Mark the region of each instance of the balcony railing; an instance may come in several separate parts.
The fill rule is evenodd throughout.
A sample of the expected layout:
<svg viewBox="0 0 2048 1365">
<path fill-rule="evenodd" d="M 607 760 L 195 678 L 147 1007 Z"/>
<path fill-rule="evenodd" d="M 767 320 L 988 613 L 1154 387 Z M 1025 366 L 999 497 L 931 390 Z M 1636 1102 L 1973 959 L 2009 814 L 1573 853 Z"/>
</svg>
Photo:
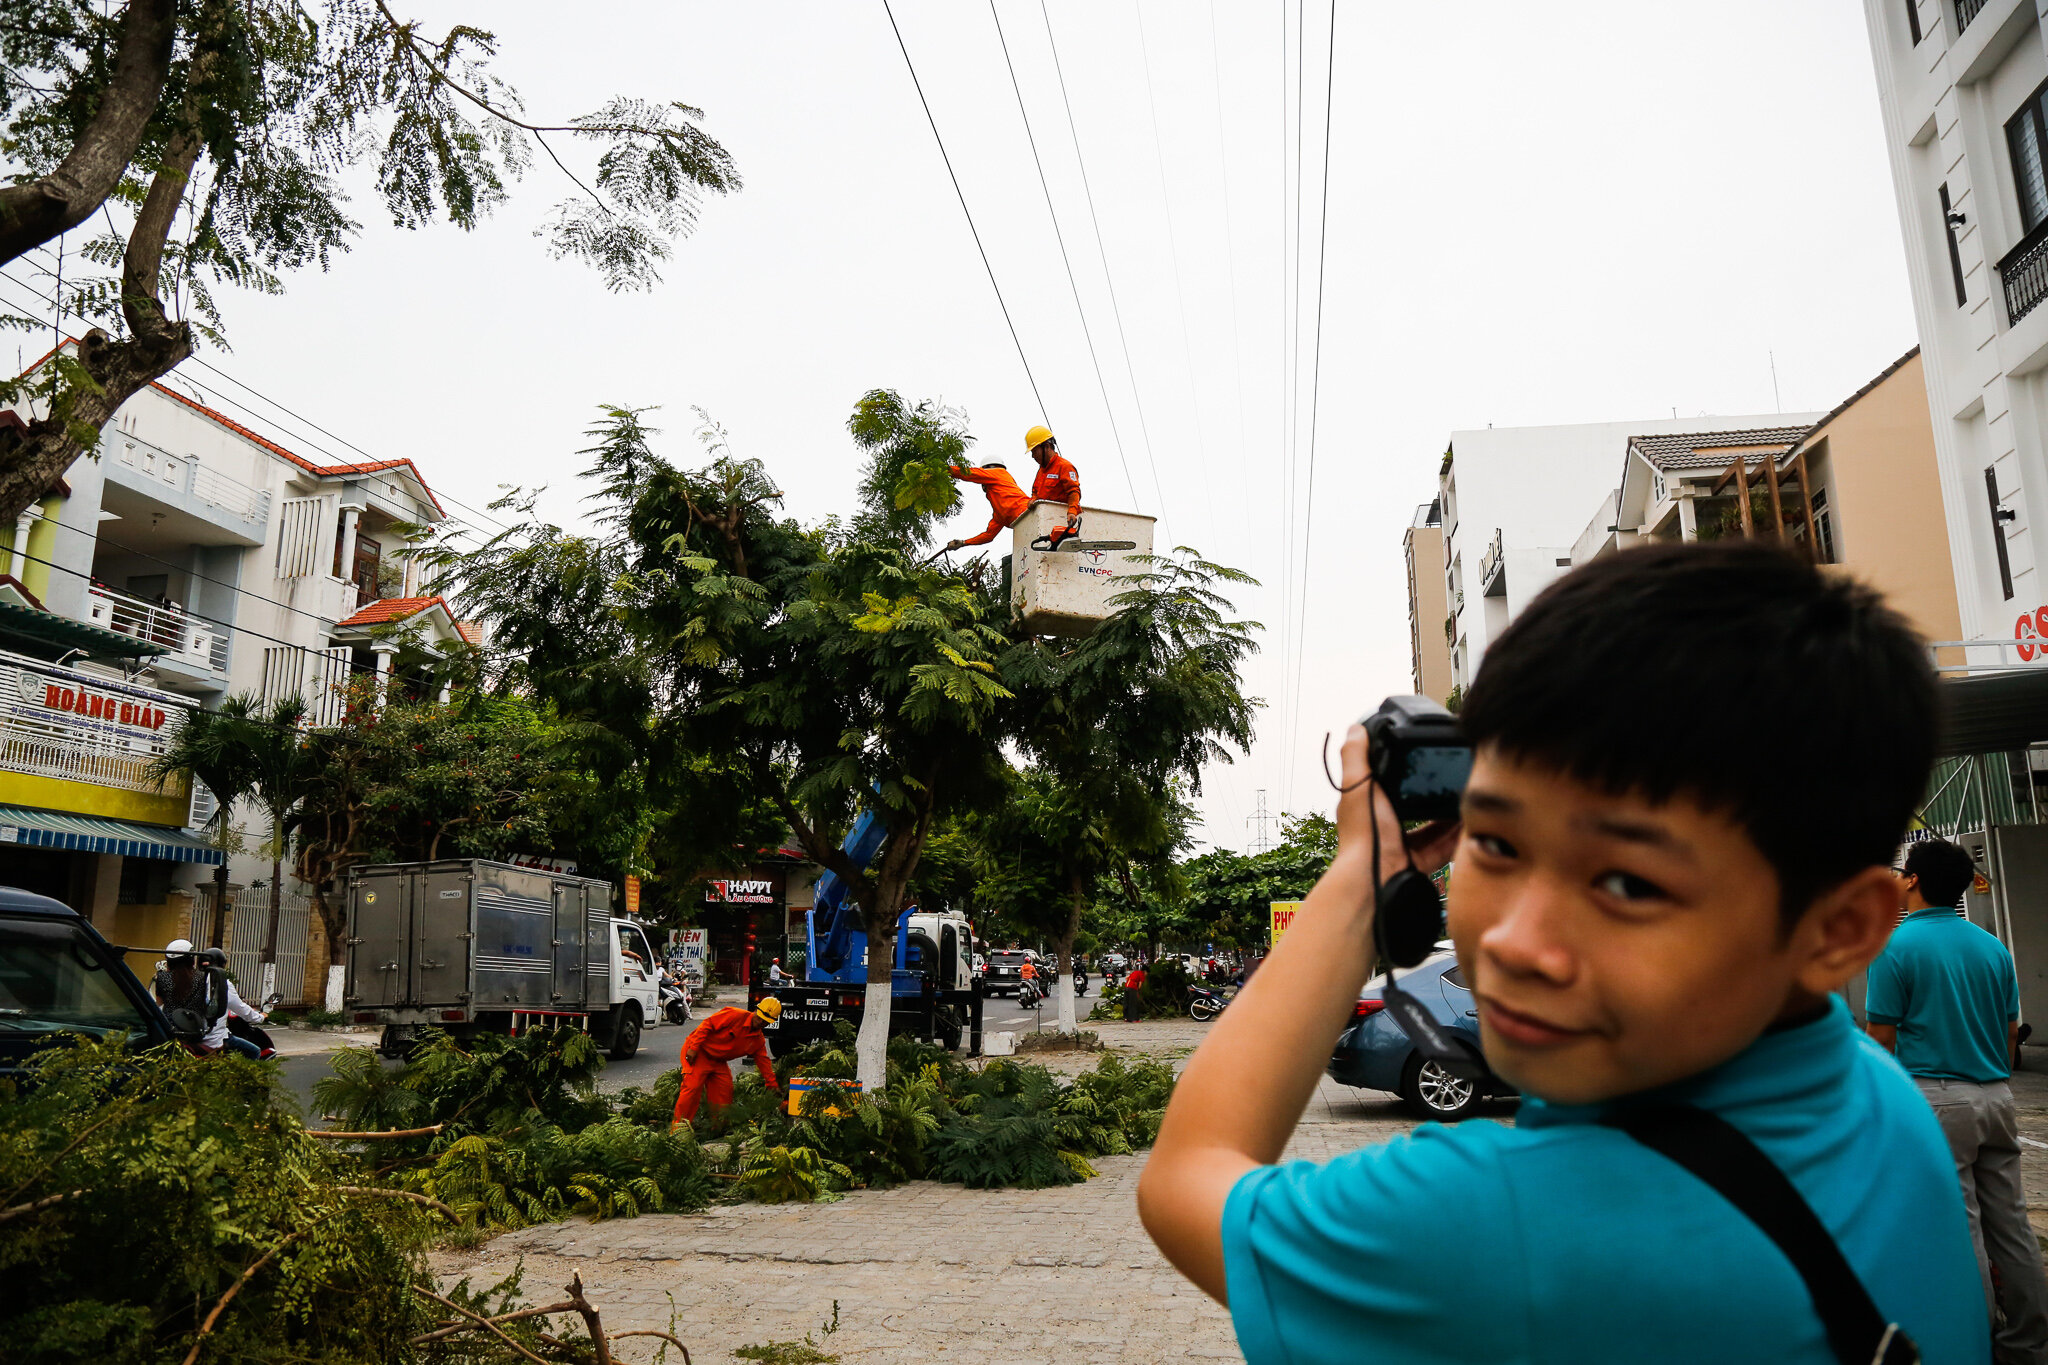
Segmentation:
<svg viewBox="0 0 2048 1365">
<path fill-rule="evenodd" d="M 194 667 L 225 673 L 227 667 L 228 633 L 171 605 L 150 603 L 95 583 L 87 587 L 87 618 L 93 625 L 163 647 L 173 660 Z"/>
<path fill-rule="evenodd" d="M 1490 543 L 1480 562 L 1479 573 L 1482 595 L 1496 595 L 1496 580 L 1500 570 L 1503 556 L 1501 530 L 1496 528 Z"/>
<path fill-rule="evenodd" d="M 1986 0 L 1955 0 L 1955 9 L 1958 35 L 1965 30 L 1984 7 Z"/>
<path fill-rule="evenodd" d="M 2016 325 L 2048 296 L 2048 219 L 2044 219 L 1998 262 L 1996 267 L 2003 289 L 2009 325 Z"/>
<path fill-rule="evenodd" d="M 204 505 L 233 518 L 258 524 L 267 523 L 271 495 L 202 465 L 196 458 L 175 455 L 129 435 L 117 437 L 116 460 L 149 482 L 186 495 Z"/>
<path fill-rule="evenodd" d="M 101 679 L 14 656 L 0 655 L 0 771 L 71 780 L 155 795 L 184 796 L 188 787 L 176 778 L 159 785 L 146 774 L 150 762 L 164 750 L 190 703 L 167 694 Z"/>
</svg>

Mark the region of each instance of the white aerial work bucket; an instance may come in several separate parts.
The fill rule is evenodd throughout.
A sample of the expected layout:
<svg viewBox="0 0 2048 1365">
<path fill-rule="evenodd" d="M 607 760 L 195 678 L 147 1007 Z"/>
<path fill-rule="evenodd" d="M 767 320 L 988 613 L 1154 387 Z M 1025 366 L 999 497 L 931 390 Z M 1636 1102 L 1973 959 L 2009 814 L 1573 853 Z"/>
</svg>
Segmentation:
<svg viewBox="0 0 2048 1365">
<path fill-rule="evenodd" d="M 1131 588 L 1131 578 L 1149 568 L 1134 558 L 1152 553 L 1155 517 L 1083 506 L 1080 535 L 1074 539 L 1084 546 L 1107 542 L 1131 542 L 1131 548 L 1032 550 L 1031 542 L 1066 524 L 1065 503 L 1039 499 L 1012 528 L 1011 583 L 1012 611 L 1032 634 L 1074 637 L 1088 636 L 1117 609 L 1110 600 Z"/>
</svg>

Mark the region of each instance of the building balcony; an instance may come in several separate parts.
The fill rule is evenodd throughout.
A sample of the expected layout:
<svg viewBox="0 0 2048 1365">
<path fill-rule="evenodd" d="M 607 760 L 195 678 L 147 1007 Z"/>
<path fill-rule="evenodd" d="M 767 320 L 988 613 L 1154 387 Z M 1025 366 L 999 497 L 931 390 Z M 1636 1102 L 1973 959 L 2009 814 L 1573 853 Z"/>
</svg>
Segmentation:
<svg viewBox="0 0 2048 1365">
<path fill-rule="evenodd" d="M 191 703 L 172 694 L 50 664 L 25 656 L 0 652 L 0 773 L 10 774 L 6 786 L 10 800 L 29 806 L 182 828 L 193 820 L 191 784 L 176 778 L 160 783 L 149 776 L 150 763 L 163 752 Z"/>
<path fill-rule="evenodd" d="M 1482 596 L 1500 596 L 1506 591 L 1504 576 L 1502 572 L 1503 564 L 1502 532 L 1496 527 L 1488 547 L 1480 562 L 1479 575 Z"/>
<path fill-rule="evenodd" d="M 2009 326 L 2017 326 L 2048 294 L 2048 220 L 2044 220 L 2018 242 L 1996 265 L 2002 288 Z"/>
<path fill-rule="evenodd" d="M 168 667 L 200 681 L 226 676 L 230 633 L 175 606 L 145 601 L 94 582 L 86 590 L 86 620 L 102 629 L 161 647 L 163 651 L 152 660 L 159 669 Z"/>
<path fill-rule="evenodd" d="M 130 434 L 116 430 L 108 432 L 103 444 L 102 467 L 110 485 L 144 497 L 160 507 L 194 519 L 199 524 L 183 528 L 198 543 L 221 540 L 256 546 L 265 541 L 271 506 L 271 494 L 204 466 L 197 458 L 173 454 Z"/>
</svg>

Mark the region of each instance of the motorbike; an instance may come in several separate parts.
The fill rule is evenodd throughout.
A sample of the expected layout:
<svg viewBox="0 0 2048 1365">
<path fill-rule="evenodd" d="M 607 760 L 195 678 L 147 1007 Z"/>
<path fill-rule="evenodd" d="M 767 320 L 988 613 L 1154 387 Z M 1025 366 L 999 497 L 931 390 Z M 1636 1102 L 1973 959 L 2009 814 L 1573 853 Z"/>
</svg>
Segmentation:
<svg viewBox="0 0 2048 1365">
<path fill-rule="evenodd" d="M 658 984 L 659 1007 L 670 1024 L 679 1025 L 687 1023 L 691 1018 L 688 994 L 674 978 L 664 973 Z"/>
<path fill-rule="evenodd" d="M 1221 1013 L 1228 1004 L 1228 998 L 1218 991 L 1199 986 L 1191 986 L 1189 990 L 1189 1012 L 1194 1019 L 1201 1022 L 1209 1021 Z"/>
<path fill-rule="evenodd" d="M 1087 973 L 1077 967 L 1073 972 L 1074 990 L 1076 997 L 1085 996 L 1088 983 Z"/>
<path fill-rule="evenodd" d="M 275 1056 L 274 1042 L 268 1032 L 257 1025 L 233 1015 L 227 1015 L 225 1023 L 230 1034 L 243 1039 L 258 1048 L 260 1058 L 267 1059 Z M 277 1008 L 282 1002 L 282 993 L 274 992 L 257 1007 L 266 1016 Z"/>
<path fill-rule="evenodd" d="M 1017 999 L 1019 1007 L 1023 1009 L 1036 1009 L 1043 999 L 1044 994 L 1035 978 L 1025 978 L 1020 981 Z"/>
</svg>

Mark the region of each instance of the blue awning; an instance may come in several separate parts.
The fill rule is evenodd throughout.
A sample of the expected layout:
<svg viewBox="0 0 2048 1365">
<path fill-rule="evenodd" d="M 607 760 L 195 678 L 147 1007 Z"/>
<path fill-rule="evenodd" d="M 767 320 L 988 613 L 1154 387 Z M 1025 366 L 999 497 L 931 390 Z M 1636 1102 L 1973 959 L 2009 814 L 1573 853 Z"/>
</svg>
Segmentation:
<svg viewBox="0 0 2048 1365">
<path fill-rule="evenodd" d="M 224 862 L 226 855 L 196 836 L 174 829 L 100 817 L 33 810 L 0 804 L 0 847 L 12 844 L 214 865 Z"/>
</svg>

